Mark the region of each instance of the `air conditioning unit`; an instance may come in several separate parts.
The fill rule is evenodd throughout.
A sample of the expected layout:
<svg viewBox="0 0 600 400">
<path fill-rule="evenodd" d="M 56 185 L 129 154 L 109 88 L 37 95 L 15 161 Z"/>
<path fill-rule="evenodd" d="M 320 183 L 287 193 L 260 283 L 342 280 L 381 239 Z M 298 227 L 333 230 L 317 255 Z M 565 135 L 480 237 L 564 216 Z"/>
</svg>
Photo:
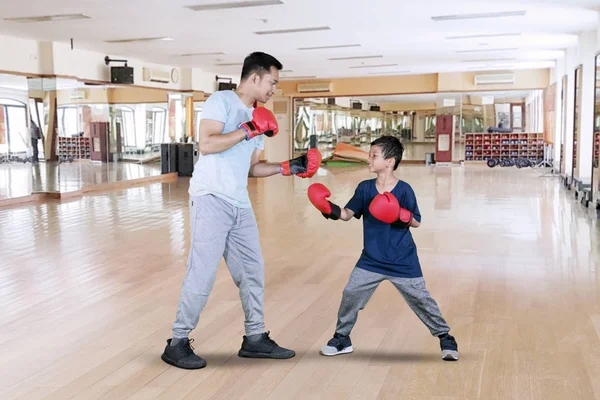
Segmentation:
<svg viewBox="0 0 600 400">
<path fill-rule="evenodd" d="M 327 82 L 323 83 L 310 83 L 298 84 L 297 89 L 298 93 L 324 92 L 331 92 L 332 90 L 332 83 L 330 82 Z"/>
<path fill-rule="evenodd" d="M 150 68 L 145 68 L 144 66 L 143 71 L 143 80 L 148 82 L 167 83 L 171 83 L 171 76 L 169 71 L 162 70 Z"/>
<path fill-rule="evenodd" d="M 479 86 L 480 85 L 508 84 L 514 84 L 515 80 L 515 77 L 513 73 L 505 73 L 501 74 L 489 74 L 475 75 L 474 80 L 475 85 Z"/>
</svg>

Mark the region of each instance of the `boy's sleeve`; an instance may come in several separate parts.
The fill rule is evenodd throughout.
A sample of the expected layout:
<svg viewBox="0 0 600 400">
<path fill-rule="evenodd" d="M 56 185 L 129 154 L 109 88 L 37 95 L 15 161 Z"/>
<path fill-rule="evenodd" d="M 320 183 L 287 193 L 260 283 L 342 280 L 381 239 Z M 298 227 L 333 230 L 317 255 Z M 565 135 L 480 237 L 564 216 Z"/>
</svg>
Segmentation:
<svg viewBox="0 0 600 400">
<path fill-rule="evenodd" d="M 420 211 L 418 207 L 416 196 L 413 189 L 408 184 L 407 186 L 403 200 L 400 204 L 401 207 L 412 212 L 414 219 L 420 223 L 421 221 L 421 216 Z"/>
<path fill-rule="evenodd" d="M 209 97 L 204 104 L 202 108 L 201 120 L 213 120 L 218 121 L 225 124 L 227 119 L 227 108 L 228 108 L 223 96 L 216 92 Z"/>
<path fill-rule="evenodd" d="M 363 212 L 364 204 L 364 189 L 362 184 L 359 184 L 355 191 L 353 196 L 346 205 L 345 208 L 354 211 L 354 217 L 358 219 L 362 216 Z"/>
</svg>

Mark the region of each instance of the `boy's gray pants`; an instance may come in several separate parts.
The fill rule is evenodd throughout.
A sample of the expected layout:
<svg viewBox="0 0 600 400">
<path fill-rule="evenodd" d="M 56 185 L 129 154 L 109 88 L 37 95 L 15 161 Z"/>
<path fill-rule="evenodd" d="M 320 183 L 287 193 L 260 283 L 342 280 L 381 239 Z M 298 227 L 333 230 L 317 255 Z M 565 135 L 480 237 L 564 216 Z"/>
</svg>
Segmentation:
<svg viewBox="0 0 600 400">
<path fill-rule="evenodd" d="M 437 336 L 449 332 L 450 328 L 442 316 L 436 302 L 430 295 L 427 289 L 423 278 L 402 278 L 384 275 L 355 267 L 344 290 L 341 305 L 339 311 L 336 332 L 341 335 L 348 337 L 357 320 L 358 312 L 364 308 L 380 283 L 385 280 L 389 280 L 398 290 L 409 306 L 430 331 L 432 335 Z"/>
<path fill-rule="evenodd" d="M 246 335 L 262 334 L 264 330 L 264 264 L 255 215 L 251 208 L 238 208 L 213 195 L 205 195 L 198 197 L 192 197 L 190 203 L 191 246 L 187 264 L 187 269 L 183 282 L 175 321 L 172 326 L 173 338 L 187 338 L 190 332 L 197 326 L 200 314 L 205 306 L 214 284 L 219 263 L 223 256 L 233 279 L 238 288 L 245 316 L 245 327 Z"/>
</svg>

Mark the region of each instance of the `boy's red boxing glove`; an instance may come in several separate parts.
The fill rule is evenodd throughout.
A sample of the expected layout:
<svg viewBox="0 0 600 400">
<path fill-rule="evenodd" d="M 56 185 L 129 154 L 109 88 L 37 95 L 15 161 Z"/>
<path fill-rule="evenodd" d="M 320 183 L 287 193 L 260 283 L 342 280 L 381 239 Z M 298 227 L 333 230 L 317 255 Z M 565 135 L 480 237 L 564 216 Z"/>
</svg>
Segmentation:
<svg viewBox="0 0 600 400">
<path fill-rule="evenodd" d="M 395 227 L 404 228 L 409 228 L 412 222 L 413 214 L 399 205 L 398 201 L 394 195 L 388 192 L 384 192 L 383 194 L 378 194 L 372 201 L 369 206 L 369 212 L 377 219 L 383 222 L 390 224 Z"/>
<path fill-rule="evenodd" d="M 331 196 L 331 192 L 323 185 L 319 183 L 315 183 L 310 185 L 307 192 L 309 199 L 314 206 L 322 213 L 325 218 L 334 220 L 338 220 L 341 215 L 341 211 L 340 207 L 333 203 L 332 203 L 326 199 Z"/>
<path fill-rule="evenodd" d="M 278 124 L 274 115 L 271 111 L 263 107 L 258 107 L 253 110 L 252 116 L 252 120 L 244 123 L 240 124 L 240 128 L 242 128 L 246 131 L 247 137 L 247 141 L 259 135 L 264 134 L 269 137 L 275 136 L 278 132 Z"/>
<path fill-rule="evenodd" d="M 318 149 L 313 148 L 303 155 L 288 161 L 282 162 L 280 165 L 281 174 L 285 176 L 296 175 L 302 178 L 310 178 L 315 175 L 321 165 L 322 157 Z"/>
</svg>

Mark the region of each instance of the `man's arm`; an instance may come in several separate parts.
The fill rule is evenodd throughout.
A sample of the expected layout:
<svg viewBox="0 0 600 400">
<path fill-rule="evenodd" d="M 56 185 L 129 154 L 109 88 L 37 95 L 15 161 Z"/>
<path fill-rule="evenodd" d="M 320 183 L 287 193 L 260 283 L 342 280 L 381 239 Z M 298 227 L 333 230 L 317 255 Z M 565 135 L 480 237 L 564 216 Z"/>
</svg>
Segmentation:
<svg viewBox="0 0 600 400">
<path fill-rule="evenodd" d="M 420 225 L 420 223 L 413 217 L 412 221 L 411 222 L 411 227 L 414 228 L 418 228 Z"/>
<path fill-rule="evenodd" d="M 276 175 L 280 173 L 280 164 L 276 164 L 263 162 L 260 161 L 261 149 L 255 149 L 252 155 L 250 168 L 249 172 L 249 176 L 257 178 L 266 177 Z"/>
<path fill-rule="evenodd" d="M 199 134 L 199 145 L 200 153 L 203 155 L 218 153 L 228 150 L 237 144 L 246 140 L 246 132 L 243 128 L 226 134 L 221 134 L 225 125 L 221 122 L 213 120 L 204 119 L 200 121 Z"/>
</svg>

